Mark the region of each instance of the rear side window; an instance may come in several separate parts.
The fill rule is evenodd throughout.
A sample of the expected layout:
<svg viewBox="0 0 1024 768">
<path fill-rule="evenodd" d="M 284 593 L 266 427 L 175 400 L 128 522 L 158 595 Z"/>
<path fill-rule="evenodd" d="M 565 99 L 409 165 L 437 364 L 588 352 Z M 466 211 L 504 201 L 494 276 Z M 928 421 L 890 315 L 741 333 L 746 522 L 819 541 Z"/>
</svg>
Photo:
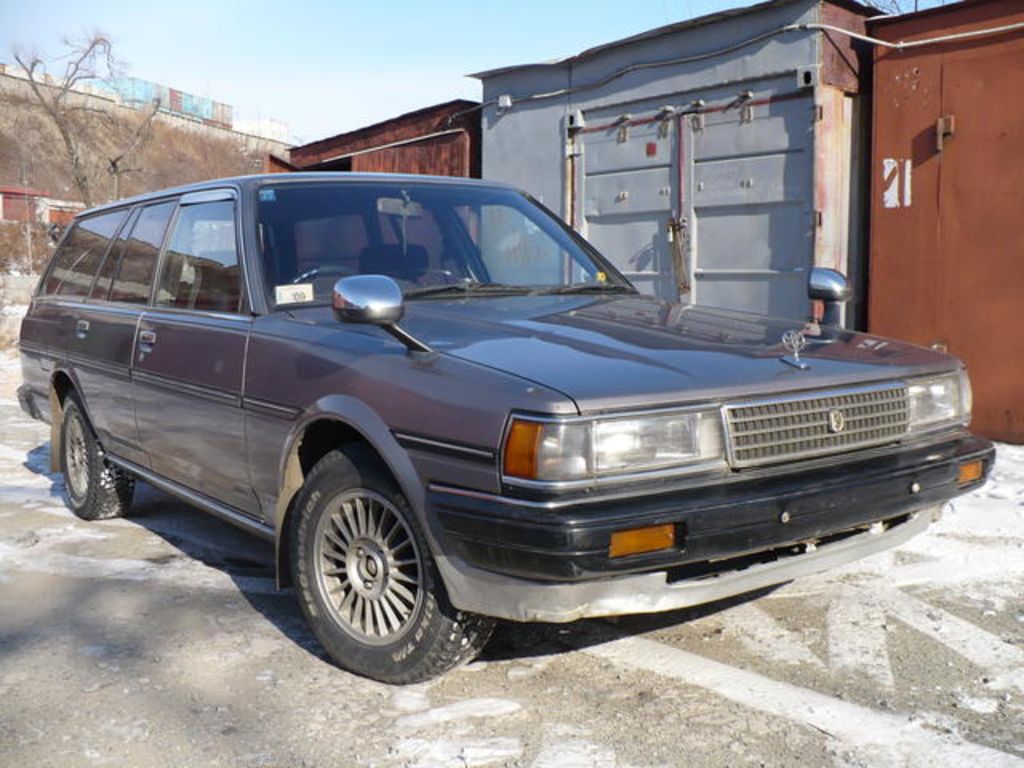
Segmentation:
<svg viewBox="0 0 1024 768">
<path fill-rule="evenodd" d="M 97 270 L 110 245 L 110 241 L 126 215 L 126 211 L 122 210 L 87 218 L 77 222 L 62 243 L 54 257 L 53 265 L 44 287 L 44 293 L 74 296 L 88 296 Z"/>
<path fill-rule="evenodd" d="M 119 235 L 110 248 L 99 270 L 90 295 L 93 298 L 106 299 L 110 291 L 114 274 L 117 269 L 127 241 L 138 215 L 138 209 L 136 209 L 122 228 Z"/>
<path fill-rule="evenodd" d="M 157 305 L 177 308 L 227 312 L 237 312 L 241 296 L 241 281 L 235 237 L 234 204 L 231 200 L 183 206 L 180 210 L 168 247 L 156 301 Z"/>
<path fill-rule="evenodd" d="M 120 262 L 111 291 L 111 300 L 132 303 L 147 303 L 156 267 L 158 255 L 168 223 L 175 208 L 177 202 L 167 202 L 143 208 L 136 220 L 122 251 Z"/>
</svg>

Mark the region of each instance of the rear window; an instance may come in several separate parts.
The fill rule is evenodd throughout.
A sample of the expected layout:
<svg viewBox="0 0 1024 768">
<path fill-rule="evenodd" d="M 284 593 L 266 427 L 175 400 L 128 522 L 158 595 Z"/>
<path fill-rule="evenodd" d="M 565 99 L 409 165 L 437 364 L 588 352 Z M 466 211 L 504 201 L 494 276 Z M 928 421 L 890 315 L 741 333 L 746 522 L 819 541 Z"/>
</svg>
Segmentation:
<svg viewBox="0 0 1024 768">
<path fill-rule="evenodd" d="M 73 296 L 88 296 L 98 268 L 110 245 L 111 239 L 124 219 L 127 211 L 121 210 L 79 220 L 65 238 L 54 257 L 53 264 L 44 287 L 44 293 Z"/>
<path fill-rule="evenodd" d="M 157 259 L 167 226 L 177 204 L 172 201 L 146 207 L 141 210 L 123 247 L 119 266 L 113 284 L 110 298 L 114 301 L 133 303 L 147 303 L 156 267 Z"/>
</svg>

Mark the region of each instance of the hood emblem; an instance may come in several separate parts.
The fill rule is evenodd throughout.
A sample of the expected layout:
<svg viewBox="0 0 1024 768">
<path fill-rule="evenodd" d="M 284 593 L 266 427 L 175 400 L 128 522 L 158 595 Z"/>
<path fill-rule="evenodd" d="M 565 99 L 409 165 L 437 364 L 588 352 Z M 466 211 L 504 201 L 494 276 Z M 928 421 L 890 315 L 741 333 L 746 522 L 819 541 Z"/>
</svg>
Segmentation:
<svg viewBox="0 0 1024 768">
<path fill-rule="evenodd" d="M 845 427 L 845 417 L 842 411 L 838 409 L 833 409 L 828 412 L 828 431 L 833 434 L 841 433 Z"/>
<path fill-rule="evenodd" d="M 800 330 L 789 330 L 784 333 L 781 340 L 783 347 L 791 354 L 780 357 L 780 361 L 802 370 L 809 368 L 809 364 L 804 361 L 800 358 L 800 353 L 804 351 L 807 345 L 807 341 L 805 336 Z"/>
</svg>

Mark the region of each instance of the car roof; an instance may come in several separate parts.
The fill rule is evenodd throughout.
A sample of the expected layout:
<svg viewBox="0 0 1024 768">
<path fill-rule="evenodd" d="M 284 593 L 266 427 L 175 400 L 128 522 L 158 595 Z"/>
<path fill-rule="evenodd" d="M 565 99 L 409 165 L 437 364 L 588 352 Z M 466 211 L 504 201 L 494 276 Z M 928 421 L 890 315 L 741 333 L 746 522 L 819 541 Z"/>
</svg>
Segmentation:
<svg viewBox="0 0 1024 768">
<path fill-rule="evenodd" d="M 104 211 L 111 210 L 178 195 L 228 187 L 244 192 L 268 183 L 285 184 L 332 181 L 352 183 L 361 182 L 434 184 L 450 186 L 462 186 L 492 189 L 517 189 L 510 185 L 499 182 L 460 177 L 386 173 L 320 172 L 284 173 L 257 174 L 214 179 L 192 184 L 168 188 L 110 202 L 85 210 L 76 215 L 76 219 L 86 217 Z"/>
</svg>

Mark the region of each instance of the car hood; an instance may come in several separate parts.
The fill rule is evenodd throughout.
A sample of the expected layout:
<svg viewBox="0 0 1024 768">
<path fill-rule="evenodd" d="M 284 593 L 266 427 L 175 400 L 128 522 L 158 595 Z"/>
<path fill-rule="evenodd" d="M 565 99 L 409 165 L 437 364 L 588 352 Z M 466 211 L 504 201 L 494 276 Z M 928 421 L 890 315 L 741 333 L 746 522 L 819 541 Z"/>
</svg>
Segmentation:
<svg viewBox="0 0 1024 768">
<path fill-rule="evenodd" d="M 551 296 L 472 297 L 452 301 L 433 299 L 408 301 L 402 327 L 437 352 L 506 372 L 558 391 L 574 400 L 581 412 L 721 400 L 835 386 L 846 386 L 955 369 L 958 362 L 949 356 L 911 344 L 789 320 L 763 317 L 735 311 L 675 304 L 644 296 L 633 295 L 604 297 Z M 802 330 L 808 346 L 799 356 L 809 367 L 800 369 L 779 359 L 789 354 L 781 339 L 790 330 Z"/>
</svg>

